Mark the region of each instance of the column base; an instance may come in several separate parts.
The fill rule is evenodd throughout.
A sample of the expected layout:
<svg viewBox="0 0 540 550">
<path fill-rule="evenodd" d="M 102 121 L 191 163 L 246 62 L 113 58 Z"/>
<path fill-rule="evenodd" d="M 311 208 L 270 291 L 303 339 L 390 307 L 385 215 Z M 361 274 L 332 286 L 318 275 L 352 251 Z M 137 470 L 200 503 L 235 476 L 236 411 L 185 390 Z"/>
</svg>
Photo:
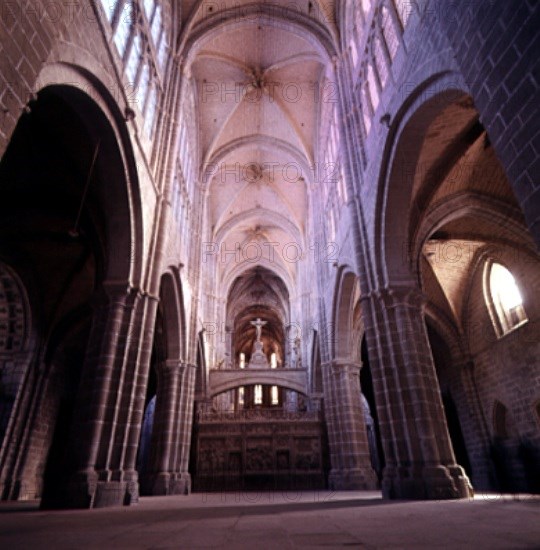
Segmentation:
<svg viewBox="0 0 540 550">
<path fill-rule="evenodd" d="M 448 466 L 448 469 L 460 496 L 458 498 L 474 498 L 474 489 L 467 475 L 462 467 L 456 464 L 457 465 Z"/>
<path fill-rule="evenodd" d="M 41 509 L 81 509 L 98 508 L 136 504 L 139 500 L 139 485 L 136 480 L 110 481 L 99 481 L 96 473 L 78 474 L 70 480 L 45 494 L 41 502 Z"/>
<path fill-rule="evenodd" d="M 366 468 L 364 469 L 351 469 L 343 470 L 331 469 L 329 476 L 329 488 L 332 490 L 374 490 L 378 488 L 378 482 L 375 472 L 371 469 Z"/>
<path fill-rule="evenodd" d="M 33 500 L 40 497 L 42 490 L 42 485 L 38 479 L 33 484 L 24 480 L 18 479 L 16 480 L 7 480 L 0 483 L 0 501 L 20 501 Z"/>
<path fill-rule="evenodd" d="M 396 468 L 392 467 L 386 467 L 383 474 L 382 489 L 383 499 L 438 500 L 469 498 L 473 495 L 472 488 L 467 477 L 460 466 L 447 467 L 439 464 L 439 466 L 411 467 Z"/>
<path fill-rule="evenodd" d="M 97 508 L 126 505 L 130 505 L 138 503 L 139 499 L 139 486 L 137 481 L 110 481 L 108 482 L 98 482 L 94 500 L 92 507 Z"/>
<path fill-rule="evenodd" d="M 171 480 L 171 494 L 180 495 L 189 495 L 191 492 L 191 488 L 192 484 L 191 475 L 187 472 L 181 474 L 177 474 L 176 478 Z"/>
<path fill-rule="evenodd" d="M 168 472 L 164 472 L 155 475 L 144 482 L 144 494 L 156 496 L 177 495 L 187 495 L 191 493 L 191 478 L 190 474 L 186 472 L 181 474 L 172 474 Z"/>
<path fill-rule="evenodd" d="M 46 488 L 41 500 L 40 508 L 45 509 L 86 509 L 94 507 L 98 483 L 98 476 L 96 472 L 81 472 L 76 474 L 70 479 L 61 481 L 55 486 Z"/>
</svg>

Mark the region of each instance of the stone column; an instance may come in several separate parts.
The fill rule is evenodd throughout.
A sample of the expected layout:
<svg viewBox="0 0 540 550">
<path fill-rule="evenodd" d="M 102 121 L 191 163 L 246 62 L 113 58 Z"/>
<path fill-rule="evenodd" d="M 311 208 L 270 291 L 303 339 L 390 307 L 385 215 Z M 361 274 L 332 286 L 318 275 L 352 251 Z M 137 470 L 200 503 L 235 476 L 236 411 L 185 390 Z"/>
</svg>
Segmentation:
<svg viewBox="0 0 540 550">
<path fill-rule="evenodd" d="M 145 482 L 145 492 L 155 495 L 166 495 L 170 493 L 170 481 L 174 471 L 173 460 L 175 449 L 178 443 L 176 437 L 175 428 L 177 417 L 180 413 L 178 409 L 178 397 L 182 389 L 182 363 L 178 360 L 168 360 L 158 366 L 157 372 L 158 378 L 155 415 L 151 441 L 150 472 Z"/>
<path fill-rule="evenodd" d="M 376 489 L 377 485 L 377 477 L 371 466 L 369 448 L 362 406 L 359 375 L 360 371 L 360 365 L 353 362 L 344 362 L 335 360 L 325 366 L 327 387 L 330 391 L 326 392 L 327 414 L 331 461 L 332 468 L 329 475 L 329 485 L 332 490 Z"/>
<path fill-rule="evenodd" d="M 457 465 L 451 445 L 423 315 L 424 297 L 416 288 L 396 287 L 382 290 L 362 297 L 362 308 L 371 314 L 366 315 L 366 326 L 375 394 L 386 464 L 383 474 L 383 496 L 387 498 L 425 498 L 434 499 L 467 497 L 470 493 L 470 484 L 462 468 Z"/>
<path fill-rule="evenodd" d="M 124 403 L 124 409 L 128 413 L 123 415 L 125 424 L 120 423 L 117 436 L 116 447 L 118 457 L 115 466 L 118 470 L 117 477 L 126 482 L 126 494 L 124 504 L 130 504 L 138 501 L 139 491 L 139 477 L 136 467 L 136 463 L 145 409 L 145 403 L 148 381 L 158 302 L 157 297 L 145 295 L 141 301 L 140 314 L 135 317 L 136 326 L 132 336 L 137 345 L 131 346 L 132 356 L 130 360 L 130 380 L 126 387 Z"/>
<path fill-rule="evenodd" d="M 175 494 L 189 494 L 191 491 L 191 476 L 189 472 L 189 463 L 193 423 L 196 365 L 188 363 L 183 363 L 183 378 L 182 393 L 180 397 L 179 410 L 181 414 L 178 433 L 179 449 L 177 457 L 174 490 Z"/>
<path fill-rule="evenodd" d="M 154 426 L 152 431 L 150 465 L 149 473 L 144 481 L 144 492 L 153 495 L 188 494 L 191 489 L 191 478 L 188 470 L 193 418 L 195 375 L 195 366 L 177 359 L 166 361 L 158 366 L 158 383 Z"/>
<path fill-rule="evenodd" d="M 448 498 L 465 497 L 470 494 L 470 484 L 462 469 L 456 465 L 450 442 L 423 316 L 423 297 L 416 288 L 400 287 L 377 290 L 383 275 L 378 274 L 372 261 L 372 245 L 367 241 L 368 227 L 363 208 L 363 167 L 365 160 L 359 97 L 354 91 L 350 64 L 346 56 L 334 62 L 339 91 L 339 110 L 346 157 L 344 168 L 347 190 L 349 194 L 353 236 L 361 289 L 362 308 L 386 465 L 383 476 L 383 497 L 388 498 Z M 331 449 L 333 435 L 329 433 Z"/>
<path fill-rule="evenodd" d="M 99 484 L 107 484 L 110 480 L 107 465 L 113 434 L 118 402 L 123 391 L 124 359 L 130 343 L 130 334 L 133 313 L 139 293 L 127 284 L 106 284 L 96 306 L 78 397 L 79 407 L 75 413 L 74 424 L 70 446 L 70 454 L 73 458 L 75 470 L 63 492 L 62 505 L 69 507 L 92 507 L 96 504 L 96 495 Z M 124 496 L 122 488 L 115 486 L 109 493 L 109 498 L 105 497 L 106 503 L 122 504 Z"/>
</svg>

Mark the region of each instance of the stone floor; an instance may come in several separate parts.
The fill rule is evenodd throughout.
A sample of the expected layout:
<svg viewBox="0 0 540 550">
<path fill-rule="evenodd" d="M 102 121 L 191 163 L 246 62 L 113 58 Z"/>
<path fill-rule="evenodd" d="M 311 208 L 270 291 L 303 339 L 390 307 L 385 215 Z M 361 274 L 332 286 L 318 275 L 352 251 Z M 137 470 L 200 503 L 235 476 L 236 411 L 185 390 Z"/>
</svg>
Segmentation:
<svg viewBox="0 0 540 550">
<path fill-rule="evenodd" d="M 136 507 L 80 511 L 41 512 L 35 503 L 0 503 L 0 549 L 67 549 L 98 548 L 102 550 L 122 548 L 190 549 L 195 548 L 232 548 L 261 550 L 267 548 L 461 548 L 487 549 L 508 548 L 540 548 L 540 496 L 520 495 L 478 495 L 471 501 L 415 502 L 405 501 L 383 502 L 379 493 L 369 492 L 330 493 L 326 492 L 280 493 L 194 494 L 188 497 L 144 497 Z"/>
</svg>

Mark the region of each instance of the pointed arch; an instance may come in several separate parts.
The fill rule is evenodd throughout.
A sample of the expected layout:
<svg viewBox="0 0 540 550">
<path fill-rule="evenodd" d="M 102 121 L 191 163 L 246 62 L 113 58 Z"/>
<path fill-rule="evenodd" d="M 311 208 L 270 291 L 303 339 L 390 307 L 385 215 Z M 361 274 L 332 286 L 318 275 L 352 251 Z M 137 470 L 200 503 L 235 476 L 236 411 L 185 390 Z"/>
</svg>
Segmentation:
<svg viewBox="0 0 540 550">
<path fill-rule="evenodd" d="M 58 62 L 45 65 L 38 77 L 36 85 L 38 104 L 40 99 L 54 97 L 79 117 L 95 150 L 99 144 L 95 172 L 104 176 L 98 181 L 98 192 L 105 211 L 106 228 L 112 233 L 114 228 L 125 227 L 127 231 L 114 231 L 115 243 L 109 250 L 105 277 L 111 280 L 129 280 L 134 287 L 141 283 L 144 243 L 144 235 L 140 189 L 138 171 L 133 148 L 126 124 L 126 120 L 120 106 L 109 90 L 115 89 L 108 75 L 99 73 L 93 74 L 84 66 L 66 62 Z M 91 65 L 91 61 L 83 55 L 81 62 Z M 67 50 L 65 57 L 73 57 L 75 53 Z"/>
<path fill-rule="evenodd" d="M 187 348 L 186 347 L 186 325 L 184 301 L 180 276 L 177 268 L 172 267 L 161 276 L 160 295 L 160 309 L 162 313 L 164 325 L 164 332 L 167 360 L 182 360 L 186 359 Z"/>
<path fill-rule="evenodd" d="M 444 109 L 469 98 L 465 85 L 460 88 L 461 77 L 450 71 L 434 75 L 415 89 L 403 104 L 391 126 L 383 155 L 383 163 L 379 178 L 377 204 L 375 214 L 375 256 L 376 268 L 385 284 L 404 284 L 415 285 L 412 273 L 410 243 L 407 238 L 410 232 L 410 217 L 404 214 L 404 205 L 410 205 L 412 196 L 417 164 L 424 145 L 424 138 L 430 125 Z"/>
<path fill-rule="evenodd" d="M 356 274 L 347 266 L 342 266 L 337 277 L 334 298 L 333 313 L 332 317 L 333 319 L 331 341 L 332 356 L 334 360 L 355 361 L 356 357 L 354 346 L 353 322 L 355 295 L 357 291 L 358 282 Z"/>
</svg>

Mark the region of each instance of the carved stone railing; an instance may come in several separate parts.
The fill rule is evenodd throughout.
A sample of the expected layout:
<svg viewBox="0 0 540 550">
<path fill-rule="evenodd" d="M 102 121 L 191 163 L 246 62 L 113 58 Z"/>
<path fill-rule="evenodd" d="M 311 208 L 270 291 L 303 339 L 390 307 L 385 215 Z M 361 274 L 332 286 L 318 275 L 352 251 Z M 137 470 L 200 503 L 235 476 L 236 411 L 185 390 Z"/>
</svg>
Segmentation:
<svg viewBox="0 0 540 550">
<path fill-rule="evenodd" d="M 301 411 L 295 412 L 279 410 L 265 409 L 250 409 L 234 412 L 228 411 L 206 412 L 201 411 L 198 415 L 198 419 L 199 423 L 227 423 L 271 421 L 296 422 L 303 421 L 308 422 L 321 421 L 320 411 Z"/>
</svg>

